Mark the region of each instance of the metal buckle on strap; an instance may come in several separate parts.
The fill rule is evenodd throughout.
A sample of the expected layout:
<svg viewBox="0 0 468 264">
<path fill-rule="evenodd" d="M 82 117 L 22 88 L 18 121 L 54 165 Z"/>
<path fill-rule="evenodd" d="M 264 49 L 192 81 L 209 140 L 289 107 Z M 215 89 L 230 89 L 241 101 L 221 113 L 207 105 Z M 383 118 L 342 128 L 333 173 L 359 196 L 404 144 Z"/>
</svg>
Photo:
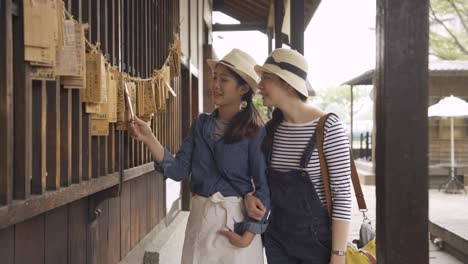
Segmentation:
<svg viewBox="0 0 468 264">
<path fill-rule="evenodd" d="M 368 212 L 368 210 L 366 209 L 361 209 L 358 211 L 362 212 L 363 216 L 363 222 L 366 221 L 370 222 L 370 219 L 367 217 L 366 212 Z"/>
</svg>

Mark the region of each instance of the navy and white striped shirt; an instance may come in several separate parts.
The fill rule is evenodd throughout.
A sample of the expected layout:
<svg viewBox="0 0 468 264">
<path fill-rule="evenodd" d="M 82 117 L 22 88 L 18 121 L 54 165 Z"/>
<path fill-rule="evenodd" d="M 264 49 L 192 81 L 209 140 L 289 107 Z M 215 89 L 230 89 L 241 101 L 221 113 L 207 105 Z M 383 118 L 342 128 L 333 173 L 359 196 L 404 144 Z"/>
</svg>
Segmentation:
<svg viewBox="0 0 468 264">
<path fill-rule="evenodd" d="M 351 221 L 351 216 L 352 197 L 351 192 L 351 177 L 349 147 L 349 141 L 342 124 L 336 116 L 331 115 L 325 124 L 324 147 L 324 152 L 328 167 L 333 205 L 332 219 Z M 300 169 L 300 160 L 307 144 L 315 131 L 319 119 L 317 119 L 306 123 L 298 124 L 289 123 L 284 121 L 278 126 L 275 134 L 273 144 L 273 149 L 271 159 L 271 166 L 279 170 Z M 326 199 L 320 167 L 319 156 L 316 148 L 311 157 L 311 159 L 306 169 L 322 203 L 326 208 Z"/>
</svg>

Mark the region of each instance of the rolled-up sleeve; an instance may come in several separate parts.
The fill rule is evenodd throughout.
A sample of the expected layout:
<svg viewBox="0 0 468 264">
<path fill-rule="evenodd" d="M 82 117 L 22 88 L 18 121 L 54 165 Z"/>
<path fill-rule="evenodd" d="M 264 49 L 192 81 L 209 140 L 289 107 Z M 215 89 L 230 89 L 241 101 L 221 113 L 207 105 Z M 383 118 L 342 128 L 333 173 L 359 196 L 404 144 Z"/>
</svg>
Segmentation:
<svg viewBox="0 0 468 264">
<path fill-rule="evenodd" d="M 180 181 L 184 179 L 189 176 L 191 172 L 192 163 L 192 154 L 194 146 L 194 142 L 195 130 L 197 124 L 198 118 L 194 120 L 187 136 L 184 140 L 179 150 L 174 157 L 172 153 L 169 150 L 165 149 L 163 159 L 160 163 L 155 163 L 155 169 L 163 174 L 165 178 L 169 178 L 176 181 Z"/>
<path fill-rule="evenodd" d="M 263 139 L 265 135 L 265 131 L 263 127 L 262 127 L 256 137 L 252 139 L 249 145 L 249 166 L 253 181 L 255 189 L 254 196 L 260 199 L 263 204 L 267 210 L 262 220 L 258 221 L 254 219 L 249 218 L 244 222 L 237 224 L 236 229 L 236 233 L 242 234 L 246 231 L 250 231 L 257 234 L 262 234 L 266 230 L 267 226 L 267 219 L 270 209 L 270 193 L 267 179 L 266 170 L 267 166 L 263 151 L 261 150 L 261 146 Z"/>
</svg>

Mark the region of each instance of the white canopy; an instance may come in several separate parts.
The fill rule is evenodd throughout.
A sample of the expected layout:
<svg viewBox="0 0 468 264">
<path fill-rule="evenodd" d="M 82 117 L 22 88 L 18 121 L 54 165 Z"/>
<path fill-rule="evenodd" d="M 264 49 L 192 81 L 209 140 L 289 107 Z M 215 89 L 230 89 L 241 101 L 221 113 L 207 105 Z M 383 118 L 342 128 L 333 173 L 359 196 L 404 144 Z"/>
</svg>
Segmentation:
<svg viewBox="0 0 468 264">
<path fill-rule="evenodd" d="M 452 96 L 441 99 L 437 104 L 435 104 L 429 107 L 428 112 L 428 116 L 455 117 L 468 116 L 468 103 L 460 98 Z"/>
</svg>

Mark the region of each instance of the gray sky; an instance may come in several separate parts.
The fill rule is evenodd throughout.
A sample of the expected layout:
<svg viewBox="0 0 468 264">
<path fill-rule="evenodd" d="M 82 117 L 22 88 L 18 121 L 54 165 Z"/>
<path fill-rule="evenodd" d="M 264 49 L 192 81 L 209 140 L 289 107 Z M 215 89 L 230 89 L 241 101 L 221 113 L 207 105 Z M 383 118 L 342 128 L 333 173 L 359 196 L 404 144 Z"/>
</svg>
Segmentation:
<svg viewBox="0 0 468 264">
<path fill-rule="evenodd" d="M 318 91 L 334 85 L 338 85 L 374 67 L 375 63 L 375 15 L 376 9 L 374 0 L 347 1 L 339 0 L 326 0 L 321 3 L 305 32 L 305 56 L 309 63 L 309 79 L 314 89 Z M 267 36 L 257 31 L 247 32 L 214 32 L 214 47 L 218 56 L 222 57 L 233 48 L 239 48 L 251 54 L 260 64 L 267 58 Z M 217 14 L 213 15 L 214 22 L 233 23 L 228 19 Z"/>
</svg>

